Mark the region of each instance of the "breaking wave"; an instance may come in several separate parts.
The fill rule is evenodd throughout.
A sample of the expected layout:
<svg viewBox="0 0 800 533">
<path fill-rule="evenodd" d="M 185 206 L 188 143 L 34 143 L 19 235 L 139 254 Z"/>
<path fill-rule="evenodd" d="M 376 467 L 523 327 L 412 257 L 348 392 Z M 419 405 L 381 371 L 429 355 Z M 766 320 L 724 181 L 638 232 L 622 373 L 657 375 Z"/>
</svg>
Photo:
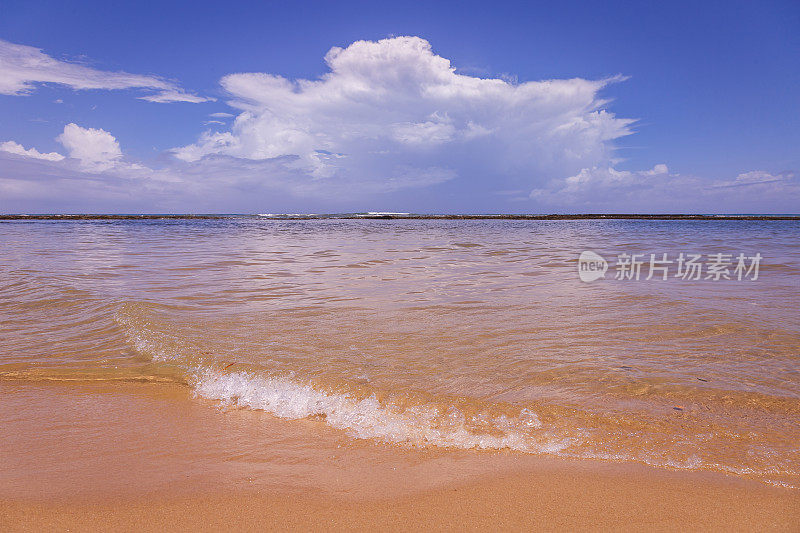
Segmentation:
<svg viewBox="0 0 800 533">
<path fill-rule="evenodd" d="M 194 384 L 195 393 L 204 398 L 221 401 L 232 406 L 262 410 L 284 419 L 322 418 L 330 426 L 347 432 L 353 437 L 422 447 L 431 446 L 468 449 L 508 449 L 533 453 L 554 453 L 567 447 L 570 442 L 538 438 L 533 432 L 542 428 L 542 423 L 534 412 L 524 408 L 517 417 L 482 414 L 468 416 L 456 407 L 427 405 L 404 407 L 383 403 L 374 395 L 359 399 L 351 395 L 323 392 L 313 387 L 284 378 L 259 376 L 248 372 L 223 373 L 207 370 L 199 373 Z"/>
</svg>

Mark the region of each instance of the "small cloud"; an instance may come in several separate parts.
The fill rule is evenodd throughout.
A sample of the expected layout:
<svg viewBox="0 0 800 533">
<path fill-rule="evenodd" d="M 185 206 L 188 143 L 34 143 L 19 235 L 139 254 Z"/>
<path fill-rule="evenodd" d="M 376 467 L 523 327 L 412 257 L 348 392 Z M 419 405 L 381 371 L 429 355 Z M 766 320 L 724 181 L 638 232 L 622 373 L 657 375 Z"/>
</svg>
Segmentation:
<svg viewBox="0 0 800 533">
<path fill-rule="evenodd" d="M 85 128 L 71 123 L 66 125 L 63 133 L 56 138 L 67 150 L 70 158 L 78 159 L 84 168 L 95 171 L 107 170 L 114 166 L 118 160 L 123 156 L 119 144 L 113 135 L 103 129 Z"/>
<path fill-rule="evenodd" d="M 49 161 L 60 161 L 64 159 L 64 156 L 56 152 L 42 153 L 34 148 L 26 149 L 21 145 L 13 141 L 8 141 L 0 144 L 0 151 L 2 151 L 20 156 Z"/>
<path fill-rule="evenodd" d="M 779 206 L 790 206 L 789 211 L 794 211 L 800 203 L 800 185 L 794 180 L 795 172 L 785 172 L 774 174 L 764 171 L 752 171 L 739 174 L 733 179 L 712 181 L 670 172 L 666 165 L 659 164 L 648 170 L 618 170 L 610 166 L 585 168 L 573 176 L 549 182 L 546 186 L 531 190 L 530 198 L 546 204 L 564 207 L 592 206 L 588 209 L 604 209 L 622 212 L 657 212 L 661 211 L 684 212 L 694 210 L 698 212 L 758 212 L 764 205 Z"/>
<path fill-rule="evenodd" d="M 500 196 L 512 196 L 516 197 L 525 195 L 527 191 L 520 189 L 513 189 L 509 190 L 499 190 L 493 191 L 493 194 Z"/>
<path fill-rule="evenodd" d="M 178 102 L 195 103 L 212 102 L 217 100 L 214 98 L 197 96 L 185 92 L 181 90 L 168 90 L 152 95 L 142 96 L 138 99 L 156 103 L 171 103 Z"/>
<path fill-rule="evenodd" d="M 739 174 L 734 180 L 714 182 L 713 187 L 723 188 L 730 187 L 748 187 L 756 185 L 761 185 L 782 182 L 789 182 L 794 179 L 795 175 L 793 172 L 784 172 L 776 174 L 772 174 L 768 172 L 759 170 Z"/>
<path fill-rule="evenodd" d="M 232 114 L 224 112 L 217 112 L 209 114 L 210 117 L 219 118 L 230 118 L 236 116 Z"/>
<path fill-rule="evenodd" d="M 38 84 L 48 83 L 66 86 L 76 90 L 104 90 L 145 89 L 153 92 L 140 98 L 147 101 L 164 103 L 171 102 L 188 102 L 195 103 L 213 101 L 214 99 L 197 96 L 186 92 L 174 83 L 155 76 L 139 75 L 122 72 L 114 72 L 95 69 L 78 63 L 56 60 L 38 48 L 13 43 L 0 39 L 0 94 L 16 96 L 25 95 L 34 92 Z"/>
</svg>

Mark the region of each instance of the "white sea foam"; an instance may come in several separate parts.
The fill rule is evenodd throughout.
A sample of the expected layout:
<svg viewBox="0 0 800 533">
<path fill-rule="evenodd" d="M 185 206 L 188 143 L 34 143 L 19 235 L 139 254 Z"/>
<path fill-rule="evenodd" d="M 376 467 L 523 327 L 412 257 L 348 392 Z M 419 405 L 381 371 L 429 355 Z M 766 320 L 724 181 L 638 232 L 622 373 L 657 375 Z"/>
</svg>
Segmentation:
<svg viewBox="0 0 800 533">
<path fill-rule="evenodd" d="M 285 378 L 260 376 L 245 372 L 225 374 L 214 371 L 205 371 L 198 374 L 194 389 L 199 396 L 220 401 L 234 406 L 263 410 L 285 419 L 298 419 L 316 416 L 323 418 L 328 425 L 346 431 L 356 438 L 373 439 L 391 443 L 469 449 L 509 449 L 534 453 L 556 453 L 570 444 L 563 441 L 554 442 L 531 438 L 531 432 L 542 428 L 542 424 L 536 414 L 524 409 L 518 417 L 494 416 L 489 420 L 492 433 L 477 431 L 469 426 L 469 422 L 463 413 L 455 407 L 416 406 L 403 408 L 383 404 L 374 396 L 359 399 L 349 395 L 329 393 Z"/>
<path fill-rule="evenodd" d="M 199 396 L 233 406 L 265 411 L 284 419 L 320 418 L 327 424 L 356 438 L 423 447 L 430 446 L 465 449 L 507 449 L 528 453 L 553 455 L 568 458 L 628 462 L 632 461 L 656 467 L 683 470 L 706 470 L 746 477 L 754 477 L 772 485 L 794 489 L 798 487 L 780 478 L 797 478 L 797 469 L 787 467 L 757 468 L 723 464 L 698 455 L 681 458 L 664 456 L 655 450 L 628 450 L 627 454 L 598 450 L 582 437 L 582 430 L 576 426 L 572 428 L 573 435 L 557 435 L 545 427 L 533 411 L 523 408 L 517 416 L 492 415 L 485 411 L 469 417 L 454 405 L 426 404 L 403 407 L 380 401 L 376 396 L 361 397 L 321 390 L 305 383 L 285 377 L 243 371 L 230 373 L 219 372 L 217 364 L 203 357 L 186 355 L 197 353 L 197 348 L 153 327 L 146 321 L 133 320 L 136 313 L 118 313 L 117 320 L 124 327 L 128 339 L 139 352 L 149 355 L 153 360 L 183 367 L 190 376 L 195 393 Z"/>
<path fill-rule="evenodd" d="M 314 213 L 259 213 L 258 216 L 267 218 L 282 217 L 297 217 L 318 216 Z"/>
</svg>

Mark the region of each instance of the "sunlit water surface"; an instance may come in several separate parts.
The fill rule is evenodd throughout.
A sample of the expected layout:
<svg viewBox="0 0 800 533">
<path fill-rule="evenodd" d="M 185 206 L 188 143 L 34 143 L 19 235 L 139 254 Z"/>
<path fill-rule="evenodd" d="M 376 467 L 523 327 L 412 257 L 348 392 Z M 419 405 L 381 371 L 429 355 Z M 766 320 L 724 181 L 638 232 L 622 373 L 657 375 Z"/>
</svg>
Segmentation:
<svg viewBox="0 0 800 533">
<path fill-rule="evenodd" d="M 228 219 L 224 220 L 0 222 L 0 381 L 158 381 L 187 383 L 197 396 L 290 419 L 316 419 L 352 437 L 415 447 L 505 449 L 526 453 L 641 462 L 670 468 L 719 471 L 797 487 L 800 469 L 800 223 L 783 221 L 541 221 L 295 220 Z M 674 260 L 681 253 L 763 255 L 758 280 L 686 280 L 674 277 L 674 263 L 668 280 L 648 279 L 646 264 L 640 280 L 614 280 L 616 257 L 622 253 L 663 254 Z M 584 284 L 578 277 L 578 255 L 592 249 L 612 263 L 604 279 Z"/>
</svg>

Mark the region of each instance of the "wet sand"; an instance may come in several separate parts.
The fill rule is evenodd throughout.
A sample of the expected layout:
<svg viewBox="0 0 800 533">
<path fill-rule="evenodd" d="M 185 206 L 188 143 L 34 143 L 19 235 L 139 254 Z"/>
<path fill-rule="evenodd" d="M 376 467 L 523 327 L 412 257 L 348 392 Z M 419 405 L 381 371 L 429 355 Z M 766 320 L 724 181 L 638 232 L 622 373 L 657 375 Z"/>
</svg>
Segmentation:
<svg viewBox="0 0 800 533">
<path fill-rule="evenodd" d="M 713 473 L 677 472 L 637 465 L 585 460 L 574 461 L 501 452 L 421 450 L 354 440 L 316 420 L 282 421 L 260 412 L 244 410 L 223 411 L 207 400 L 193 398 L 186 387 L 175 384 L 84 382 L 0 383 L 0 415 L 0 529 L 7 531 L 52 529 L 89 530 L 244 530 L 293 528 L 354 529 L 430 529 L 659 530 L 757 530 L 796 531 L 800 526 L 800 492 Z"/>
<path fill-rule="evenodd" d="M 449 487 L 400 498 L 355 501 L 350 499 L 315 495 L 290 496 L 272 493 L 228 492 L 182 496 L 162 492 L 145 498 L 115 499 L 71 504 L 0 502 L 0 518 L 6 531 L 53 529 L 64 530 L 235 530 L 314 529 L 337 530 L 570 530 L 675 531 L 698 530 L 738 531 L 753 530 L 798 531 L 798 499 L 769 490 L 713 482 L 697 483 L 690 479 L 575 473 L 565 469 L 561 472 L 535 472 Z"/>
</svg>

